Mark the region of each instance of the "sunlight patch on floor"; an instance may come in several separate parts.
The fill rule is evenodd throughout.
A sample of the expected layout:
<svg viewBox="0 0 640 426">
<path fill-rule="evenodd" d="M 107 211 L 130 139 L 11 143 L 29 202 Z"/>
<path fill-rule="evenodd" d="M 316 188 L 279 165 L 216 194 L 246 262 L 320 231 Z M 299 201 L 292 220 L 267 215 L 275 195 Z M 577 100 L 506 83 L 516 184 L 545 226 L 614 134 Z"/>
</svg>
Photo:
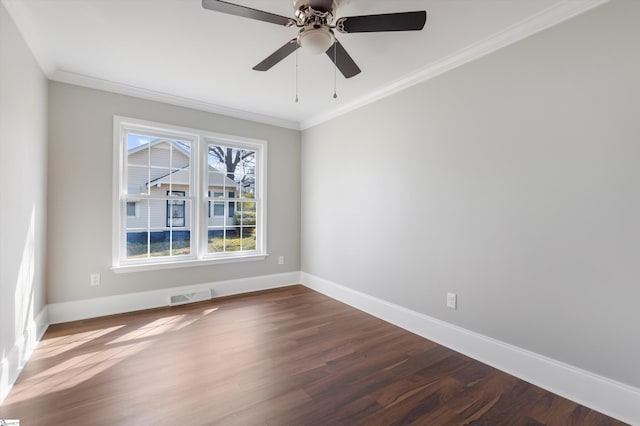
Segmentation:
<svg viewBox="0 0 640 426">
<path fill-rule="evenodd" d="M 97 376 L 125 359 L 134 355 L 148 347 L 153 342 L 144 341 L 80 355 L 48 369 L 19 383 L 15 387 L 10 399 L 6 403 L 11 404 L 37 397 L 45 394 L 57 392 L 74 387 Z"/>
</svg>

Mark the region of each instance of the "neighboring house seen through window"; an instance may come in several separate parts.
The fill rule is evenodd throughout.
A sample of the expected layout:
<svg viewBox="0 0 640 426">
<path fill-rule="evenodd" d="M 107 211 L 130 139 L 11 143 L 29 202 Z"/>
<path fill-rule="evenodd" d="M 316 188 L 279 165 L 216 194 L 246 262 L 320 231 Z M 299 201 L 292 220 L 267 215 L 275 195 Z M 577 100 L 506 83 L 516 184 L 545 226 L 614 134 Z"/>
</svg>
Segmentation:
<svg viewBox="0 0 640 426">
<path fill-rule="evenodd" d="M 185 201 L 179 200 L 167 200 L 166 205 L 166 214 L 167 228 L 172 227 L 185 227 Z M 181 197 L 185 197 L 185 191 L 167 191 L 167 195 Z"/>
<path fill-rule="evenodd" d="M 213 216 L 220 217 L 220 216 L 224 216 L 224 202 L 220 201 L 210 201 L 209 204 L 209 217 L 211 217 L 211 206 L 213 206 Z M 223 192 L 213 192 L 213 198 L 219 198 L 223 196 Z M 210 190 L 209 193 L 210 198 L 212 193 Z"/>
<path fill-rule="evenodd" d="M 235 203 L 233 202 L 229 202 L 228 207 L 228 217 L 233 218 L 235 213 Z M 233 192 L 229 192 L 229 194 L 228 194 L 230 199 L 234 199 L 235 197 L 235 193 Z"/>
<path fill-rule="evenodd" d="M 113 263 L 115 268 L 143 266 L 147 269 L 173 263 L 219 261 L 234 258 L 264 258 L 266 243 L 264 237 L 264 187 L 266 142 L 117 117 L 114 121 L 114 150 L 118 189 L 114 193 L 114 246 Z"/>
<path fill-rule="evenodd" d="M 127 212 L 127 217 L 136 217 L 136 202 L 127 202 L 126 206 Z"/>
</svg>

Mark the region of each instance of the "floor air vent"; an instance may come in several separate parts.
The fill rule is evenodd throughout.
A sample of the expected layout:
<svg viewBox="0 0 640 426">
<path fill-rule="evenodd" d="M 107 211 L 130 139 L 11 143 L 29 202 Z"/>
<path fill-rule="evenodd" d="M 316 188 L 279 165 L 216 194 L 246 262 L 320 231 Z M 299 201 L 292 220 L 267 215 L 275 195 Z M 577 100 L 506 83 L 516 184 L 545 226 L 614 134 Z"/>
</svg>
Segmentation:
<svg viewBox="0 0 640 426">
<path fill-rule="evenodd" d="M 200 290 L 193 292 L 182 293 L 182 294 L 171 295 L 169 302 L 170 306 L 179 305 L 196 302 L 212 299 L 212 294 L 211 289 L 206 289 L 204 290 Z"/>
</svg>

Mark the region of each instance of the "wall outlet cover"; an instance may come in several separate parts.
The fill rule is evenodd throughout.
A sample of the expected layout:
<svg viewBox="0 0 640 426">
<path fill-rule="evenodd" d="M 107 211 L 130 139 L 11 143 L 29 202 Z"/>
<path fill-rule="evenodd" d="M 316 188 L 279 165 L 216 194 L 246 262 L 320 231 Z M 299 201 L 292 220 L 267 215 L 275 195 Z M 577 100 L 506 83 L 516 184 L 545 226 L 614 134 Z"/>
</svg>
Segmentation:
<svg viewBox="0 0 640 426">
<path fill-rule="evenodd" d="M 100 281 L 101 281 L 100 277 L 100 273 L 94 273 L 90 274 L 90 285 L 92 286 L 96 286 L 100 285 Z"/>
<path fill-rule="evenodd" d="M 457 309 L 457 295 L 454 293 L 447 293 L 447 307 L 453 309 Z"/>
</svg>

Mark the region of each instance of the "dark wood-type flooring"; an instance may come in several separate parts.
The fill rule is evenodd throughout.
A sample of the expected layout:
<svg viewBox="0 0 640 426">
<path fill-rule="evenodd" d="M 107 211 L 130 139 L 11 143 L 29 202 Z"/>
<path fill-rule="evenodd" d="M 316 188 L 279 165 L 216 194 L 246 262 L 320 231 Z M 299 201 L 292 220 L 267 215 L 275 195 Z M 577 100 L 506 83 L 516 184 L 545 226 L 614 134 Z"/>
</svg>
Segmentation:
<svg viewBox="0 0 640 426">
<path fill-rule="evenodd" d="M 171 308 L 165 308 L 51 326 L 0 409 L 0 418 L 21 419 L 21 426 L 38 425 L 378 425 L 407 424 L 432 425 L 613 425 L 622 423 L 546 391 L 301 286 L 287 288 Z"/>
</svg>

